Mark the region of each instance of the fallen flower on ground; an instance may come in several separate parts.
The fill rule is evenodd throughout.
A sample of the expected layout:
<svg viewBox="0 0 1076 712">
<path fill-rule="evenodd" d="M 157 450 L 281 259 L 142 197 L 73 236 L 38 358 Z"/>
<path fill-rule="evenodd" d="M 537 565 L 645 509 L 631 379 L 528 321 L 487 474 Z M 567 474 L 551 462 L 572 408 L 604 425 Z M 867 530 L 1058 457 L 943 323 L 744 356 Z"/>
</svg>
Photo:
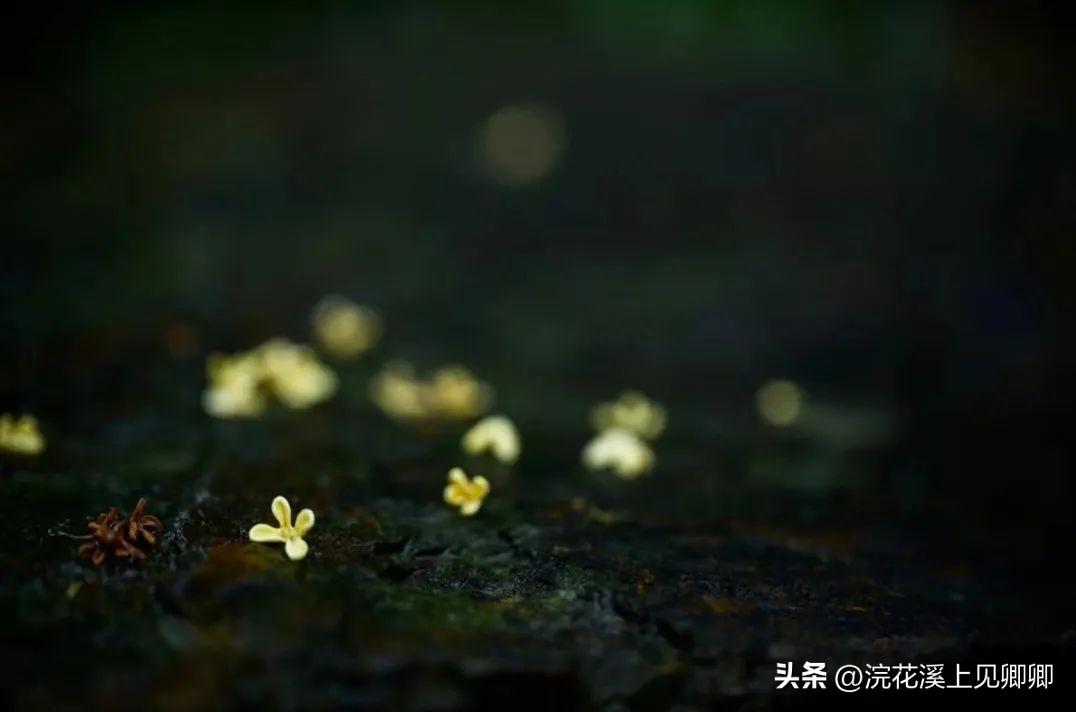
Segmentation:
<svg viewBox="0 0 1076 712">
<path fill-rule="evenodd" d="M 654 453 L 646 443 L 631 431 L 620 428 L 614 428 L 603 432 L 596 436 L 587 444 L 582 453 L 582 462 L 591 470 L 611 469 L 622 479 L 633 479 L 651 470 L 655 461 Z"/>
<path fill-rule="evenodd" d="M 250 529 L 249 536 L 251 541 L 261 543 L 284 543 L 287 556 L 294 561 L 299 561 L 307 555 L 309 548 L 303 537 L 315 524 L 315 514 L 309 509 L 304 509 L 299 512 L 293 526 L 290 503 L 284 497 L 278 496 L 272 501 L 271 510 L 280 527 L 274 527 L 268 524 L 260 523 Z"/>
<path fill-rule="evenodd" d="M 615 428 L 625 429 L 645 439 L 652 440 L 658 437 L 664 431 L 667 419 L 664 408 L 638 391 L 626 391 L 615 401 L 598 404 L 591 412 L 591 424 L 599 432 Z"/>
<path fill-rule="evenodd" d="M 519 457 L 521 450 L 521 440 L 518 430 L 510 419 L 501 415 L 485 417 L 474 425 L 463 437 L 461 443 L 464 450 L 469 454 L 476 455 L 488 452 L 501 462 L 508 464 L 514 463 Z"/>
<path fill-rule="evenodd" d="M 269 341 L 259 347 L 258 351 L 262 360 L 263 376 L 271 392 L 288 407 L 294 409 L 306 409 L 329 398 L 335 393 L 338 383 L 334 372 L 319 361 L 313 350 L 309 347 L 278 338 Z"/>
<path fill-rule="evenodd" d="M 490 485 L 487 479 L 479 475 L 469 478 L 461 468 L 455 466 L 448 474 L 448 484 L 444 490 L 444 501 L 451 506 L 458 507 L 461 515 L 471 517 L 478 512 L 490 490 Z"/>
<path fill-rule="evenodd" d="M 439 369 L 428 379 L 419 379 L 410 364 L 403 361 L 393 361 L 388 364 L 372 380 L 370 386 L 370 397 L 379 408 L 392 418 L 410 423 L 427 423 L 439 421 L 454 421 L 470 419 L 487 411 L 493 400 L 493 389 L 487 384 L 480 381 L 465 367 L 457 365 L 446 366 Z"/>
<path fill-rule="evenodd" d="M 231 356 L 217 354 L 210 356 L 207 362 L 207 373 L 210 385 L 203 394 L 203 406 L 210 415 L 220 418 L 250 418 L 260 416 L 267 406 L 266 392 L 262 385 L 262 366 L 259 358 L 252 351 Z"/>
<path fill-rule="evenodd" d="M 488 385 L 477 380 L 469 370 L 459 365 L 444 366 L 434 373 L 430 386 L 429 396 L 438 415 L 443 418 L 460 420 L 478 416 L 488 409 L 493 399 L 492 389 Z"/>
<path fill-rule="evenodd" d="M 212 355 L 207 362 L 208 387 L 203 395 L 203 406 L 210 415 L 221 418 L 251 418 L 263 415 L 271 395 L 291 409 L 306 409 L 331 397 L 337 389 L 338 381 L 333 371 L 319 361 L 312 348 L 277 337 L 252 350 L 232 355 Z"/>
</svg>

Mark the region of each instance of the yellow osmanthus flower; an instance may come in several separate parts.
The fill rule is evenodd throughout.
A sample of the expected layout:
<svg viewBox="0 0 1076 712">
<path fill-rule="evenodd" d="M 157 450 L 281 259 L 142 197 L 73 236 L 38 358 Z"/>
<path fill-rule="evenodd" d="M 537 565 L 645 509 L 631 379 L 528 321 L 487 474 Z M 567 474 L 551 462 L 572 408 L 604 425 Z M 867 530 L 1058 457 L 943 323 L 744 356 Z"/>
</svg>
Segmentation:
<svg viewBox="0 0 1076 712">
<path fill-rule="evenodd" d="M 613 428 L 598 434 L 587 444 L 582 453 L 582 462 L 591 470 L 611 469 L 622 479 L 633 479 L 651 470 L 656 459 L 651 448 L 633 432 L 622 428 Z"/>
<path fill-rule="evenodd" d="M 338 382 L 334 372 L 320 362 L 311 347 L 293 343 L 285 339 L 273 339 L 252 350 L 232 355 L 212 355 L 207 362 L 209 386 L 203 394 L 203 406 L 210 415 L 221 418 L 248 418 L 260 416 L 268 405 L 269 396 L 273 396 L 289 408 L 296 409 L 308 408 L 330 397 L 337 389 Z"/>
<path fill-rule="evenodd" d="M 403 361 L 393 361 L 386 365 L 370 382 L 370 397 L 381 410 L 391 417 L 398 420 L 422 420 L 428 416 L 423 383 L 417 379 L 410 364 Z"/>
<path fill-rule="evenodd" d="M 245 418 L 256 417 L 264 413 L 267 403 L 265 390 L 262 386 L 262 365 L 260 359 L 252 352 L 230 356 L 217 354 L 210 356 L 207 362 L 207 375 L 211 385 L 203 394 L 203 406 L 209 414 L 219 418 Z"/>
<path fill-rule="evenodd" d="M 315 524 L 315 514 L 309 509 L 304 509 L 299 512 L 293 526 L 290 503 L 284 497 L 278 496 L 272 501 L 271 510 L 280 527 L 261 523 L 257 524 L 249 530 L 250 541 L 262 543 L 284 543 L 287 556 L 294 561 L 302 560 L 307 554 L 309 547 L 303 537 Z"/>
<path fill-rule="evenodd" d="M 257 349 L 262 360 L 263 375 L 271 392 L 288 407 L 294 409 L 306 409 L 332 396 L 339 384 L 333 371 L 320 362 L 311 348 L 278 338 L 268 341 Z"/>
<path fill-rule="evenodd" d="M 24 415 L 18 418 L 10 414 L 4 414 L 0 419 L 0 449 L 15 453 L 29 455 L 37 455 L 44 450 L 46 442 L 44 437 L 40 431 L 35 417 L 31 415 Z"/>
<path fill-rule="evenodd" d="M 430 398 L 439 416 L 446 419 L 466 419 L 480 415 L 488 409 L 493 399 L 492 390 L 488 385 L 477 380 L 469 370 L 459 365 L 444 366 L 434 374 L 430 386 Z"/>
<path fill-rule="evenodd" d="M 462 438 L 461 444 L 465 452 L 474 455 L 490 452 L 497 460 L 509 464 L 514 463 L 519 457 L 521 450 L 521 440 L 518 430 L 510 419 L 501 415 L 496 415 L 484 418 L 473 426 Z"/>
<path fill-rule="evenodd" d="M 591 422 L 594 428 L 600 432 L 614 428 L 620 428 L 630 431 L 643 438 L 650 440 L 657 438 L 664 430 L 666 425 L 666 414 L 664 408 L 637 391 L 625 391 L 616 401 L 598 404 L 591 412 Z"/>
<path fill-rule="evenodd" d="M 470 479 L 460 467 L 454 467 L 448 474 L 448 484 L 444 490 L 444 501 L 451 506 L 458 507 L 461 515 L 466 516 L 472 516 L 478 512 L 490 490 L 490 485 L 487 479 L 479 475 Z"/>
<path fill-rule="evenodd" d="M 409 363 L 401 361 L 393 361 L 374 377 L 370 385 L 370 397 L 385 413 L 394 419 L 411 422 L 463 420 L 480 415 L 488 409 L 493 399 L 492 387 L 475 379 L 468 369 L 461 366 L 447 366 L 436 371 L 430 379 L 419 379 Z"/>
<path fill-rule="evenodd" d="M 380 338 L 382 331 L 382 320 L 374 310 L 354 303 L 342 297 L 332 296 L 324 299 L 316 306 L 312 316 L 312 323 L 315 336 L 324 350 L 334 357 L 343 360 L 354 359 L 371 349 Z"/>
</svg>

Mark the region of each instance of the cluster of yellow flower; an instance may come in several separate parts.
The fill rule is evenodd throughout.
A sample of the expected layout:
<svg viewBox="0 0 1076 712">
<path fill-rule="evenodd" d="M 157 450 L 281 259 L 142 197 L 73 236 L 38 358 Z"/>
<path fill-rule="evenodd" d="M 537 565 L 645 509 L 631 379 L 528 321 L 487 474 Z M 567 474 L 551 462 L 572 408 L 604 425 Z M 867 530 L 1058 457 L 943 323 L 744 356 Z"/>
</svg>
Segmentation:
<svg viewBox="0 0 1076 712">
<path fill-rule="evenodd" d="M 598 404 L 591 412 L 591 423 L 598 434 L 587 444 L 582 453 L 582 463 L 592 470 L 612 469 L 622 479 L 633 479 L 651 470 L 655 461 L 654 452 L 646 441 L 656 439 L 665 430 L 666 418 L 665 409 L 637 391 L 629 391 L 622 394 L 616 401 Z"/>
<path fill-rule="evenodd" d="M 20 455 L 36 455 L 43 451 L 46 443 L 44 437 L 40 431 L 36 418 L 31 415 L 24 415 L 17 418 L 11 414 L 4 414 L 0 419 L 0 449 Z"/>
<path fill-rule="evenodd" d="M 504 464 L 513 464 L 519 459 L 522 447 L 520 435 L 514 423 L 504 415 L 496 415 L 484 418 L 469 429 L 461 439 L 461 447 L 469 455 L 476 456 L 487 454 Z M 453 467 L 448 474 L 448 483 L 443 492 L 444 501 L 451 506 L 458 507 L 461 515 L 472 516 L 478 512 L 491 488 L 488 480 L 479 474 L 470 479 L 460 467 Z"/>
<path fill-rule="evenodd" d="M 249 351 L 228 355 L 213 354 L 207 361 L 208 386 L 203 395 L 203 406 L 209 414 L 219 418 L 250 418 L 262 415 L 273 399 L 292 409 L 307 409 L 333 396 L 339 384 L 335 373 L 322 363 L 311 347 L 276 337 Z M 485 413 L 493 402 L 493 389 L 460 365 L 443 366 L 426 379 L 418 378 L 410 364 L 393 360 L 370 383 L 370 397 L 392 419 L 418 425 L 475 419 Z M 582 463 L 591 470 L 611 470 L 622 479 L 633 479 L 652 470 L 656 457 L 649 443 L 663 434 L 667 420 L 664 408 L 637 391 L 626 391 L 615 401 L 595 405 L 589 419 L 597 433 L 582 451 Z M 373 348 L 384 330 L 378 313 L 339 297 L 327 297 L 315 309 L 311 320 L 315 338 L 325 352 L 340 360 L 354 359 Z M 521 437 L 514 423 L 504 415 L 490 415 L 478 421 L 461 437 L 461 449 L 470 456 L 488 455 L 507 466 L 516 462 L 522 451 Z M 310 550 L 303 537 L 315 524 L 313 511 L 302 509 L 293 524 L 290 505 L 284 497 L 275 497 L 270 508 L 279 526 L 258 523 L 248 531 L 251 542 L 283 543 L 288 558 L 302 560 Z M 786 381 L 773 381 L 764 385 L 757 396 L 758 413 L 771 425 L 790 425 L 798 418 L 804 393 L 796 384 Z M 442 499 L 468 518 L 478 513 L 491 489 L 490 482 L 480 474 L 470 478 L 460 466 L 450 469 Z M 33 415 L 0 417 L 0 450 L 33 456 L 43 451 L 46 442 Z"/>
<path fill-rule="evenodd" d="M 419 379 L 410 364 L 404 361 L 393 361 L 388 364 L 373 379 L 370 385 L 370 397 L 381 410 L 394 419 L 412 423 L 428 423 L 438 421 L 454 421 L 470 419 L 484 413 L 493 402 L 493 390 L 489 385 L 479 381 L 464 366 L 452 365 L 441 367 L 428 379 Z"/>
<path fill-rule="evenodd" d="M 334 374 L 319 362 L 311 349 L 276 339 L 252 351 L 229 357 L 213 357 L 209 363 L 210 386 L 205 395 L 206 410 L 222 418 L 261 415 L 271 394 L 291 408 L 305 408 L 330 396 L 337 386 Z M 444 366 L 425 379 L 418 377 L 409 362 L 391 361 L 372 379 L 369 390 L 372 401 L 390 418 L 413 425 L 468 420 L 483 415 L 493 402 L 493 389 L 461 365 Z M 652 469 L 656 457 L 647 442 L 663 433 L 667 420 L 664 409 L 638 392 L 628 391 L 614 402 L 598 404 L 591 414 L 591 421 L 598 434 L 583 450 L 583 464 L 592 469 L 611 469 L 622 478 L 633 479 Z M 352 358 L 368 350 L 382 334 L 382 320 L 372 311 L 335 297 L 324 300 L 314 311 L 314 331 L 324 350 L 339 358 Z M 461 437 L 461 449 L 470 456 L 488 455 L 508 466 L 518 461 L 522 448 L 520 434 L 514 423 L 505 415 L 493 415 L 480 419 Z M 314 514 L 305 508 L 292 525 L 289 502 L 278 496 L 271 506 L 279 527 L 259 523 L 248 532 L 251 541 L 284 543 L 287 555 L 295 561 L 304 558 L 309 548 L 302 537 L 314 524 Z M 469 518 L 479 512 L 492 487 L 483 475 L 468 476 L 461 467 L 451 468 L 443 494 L 444 502 Z"/>
<path fill-rule="evenodd" d="M 311 347 L 278 338 L 266 342 L 253 350 L 232 355 L 212 355 L 207 362 L 209 386 L 203 395 L 203 406 L 208 413 L 218 418 L 244 418 L 257 417 L 264 412 L 272 396 L 290 409 L 306 409 L 332 396 L 337 388 L 338 381 L 333 371 L 320 362 Z"/>
</svg>

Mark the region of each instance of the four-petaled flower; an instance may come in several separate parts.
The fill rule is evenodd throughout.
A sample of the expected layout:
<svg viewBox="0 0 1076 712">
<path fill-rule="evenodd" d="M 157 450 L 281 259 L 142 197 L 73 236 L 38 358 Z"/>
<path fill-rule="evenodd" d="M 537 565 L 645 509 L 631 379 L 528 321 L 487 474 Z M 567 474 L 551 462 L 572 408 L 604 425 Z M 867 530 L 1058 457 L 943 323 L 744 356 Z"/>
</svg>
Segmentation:
<svg viewBox="0 0 1076 712">
<path fill-rule="evenodd" d="M 17 418 L 10 414 L 4 414 L 0 419 L 0 449 L 24 455 L 37 455 L 45 448 L 45 440 L 38 427 L 36 418 L 30 414 Z"/>
<path fill-rule="evenodd" d="M 461 443 L 463 448 L 468 454 L 477 455 L 488 451 L 498 460 L 504 463 L 514 463 L 520 455 L 521 445 L 519 432 L 511 420 L 504 416 L 498 415 L 484 418 L 472 427 L 463 437 Z"/>
<path fill-rule="evenodd" d="M 271 507 L 272 512 L 280 526 L 274 527 L 267 524 L 260 523 L 251 528 L 249 532 L 249 537 L 251 541 L 263 543 L 284 543 L 287 556 L 294 561 L 302 560 L 308 552 L 308 546 L 302 537 L 314 526 L 315 520 L 314 513 L 309 509 L 304 509 L 299 512 L 293 527 L 290 504 L 283 496 L 277 496 L 273 501 Z"/>
<path fill-rule="evenodd" d="M 487 479 L 479 475 L 470 479 L 460 467 L 454 467 L 448 474 L 448 484 L 444 490 L 444 499 L 447 504 L 459 508 L 460 513 L 464 516 L 472 516 L 478 512 L 490 490 L 490 485 Z"/>
</svg>

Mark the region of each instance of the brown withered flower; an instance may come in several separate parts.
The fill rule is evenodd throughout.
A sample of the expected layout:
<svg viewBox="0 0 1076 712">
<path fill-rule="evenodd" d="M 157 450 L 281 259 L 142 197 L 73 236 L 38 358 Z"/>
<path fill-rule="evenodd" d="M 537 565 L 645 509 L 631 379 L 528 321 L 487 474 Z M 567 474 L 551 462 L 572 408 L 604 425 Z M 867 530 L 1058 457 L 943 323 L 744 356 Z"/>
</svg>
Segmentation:
<svg viewBox="0 0 1076 712">
<path fill-rule="evenodd" d="M 146 559 L 146 551 L 156 545 L 156 535 L 164 528 L 159 519 L 143 512 L 146 502 L 145 498 L 140 498 L 133 512 L 129 517 L 121 519 L 115 507 L 98 516 L 96 520 L 88 525 L 90 532 L 87 543 L 79 547 L 79 554 L 88 558 L 96 565 L 100 565 L 111 556 L 119 559 L 140 560 Z"/>
<path fill-rule="evenodd" d="M 156 546 L 156 536 L 163 530 L 163 524 L 157 517 L 142 513 L 147 501 L 143 496 L 138 501 L 133 511 L 126 521 L 127 533 L 127 538 L 136 545 L 143 543 L 151 547 Z"/>
</svg>

